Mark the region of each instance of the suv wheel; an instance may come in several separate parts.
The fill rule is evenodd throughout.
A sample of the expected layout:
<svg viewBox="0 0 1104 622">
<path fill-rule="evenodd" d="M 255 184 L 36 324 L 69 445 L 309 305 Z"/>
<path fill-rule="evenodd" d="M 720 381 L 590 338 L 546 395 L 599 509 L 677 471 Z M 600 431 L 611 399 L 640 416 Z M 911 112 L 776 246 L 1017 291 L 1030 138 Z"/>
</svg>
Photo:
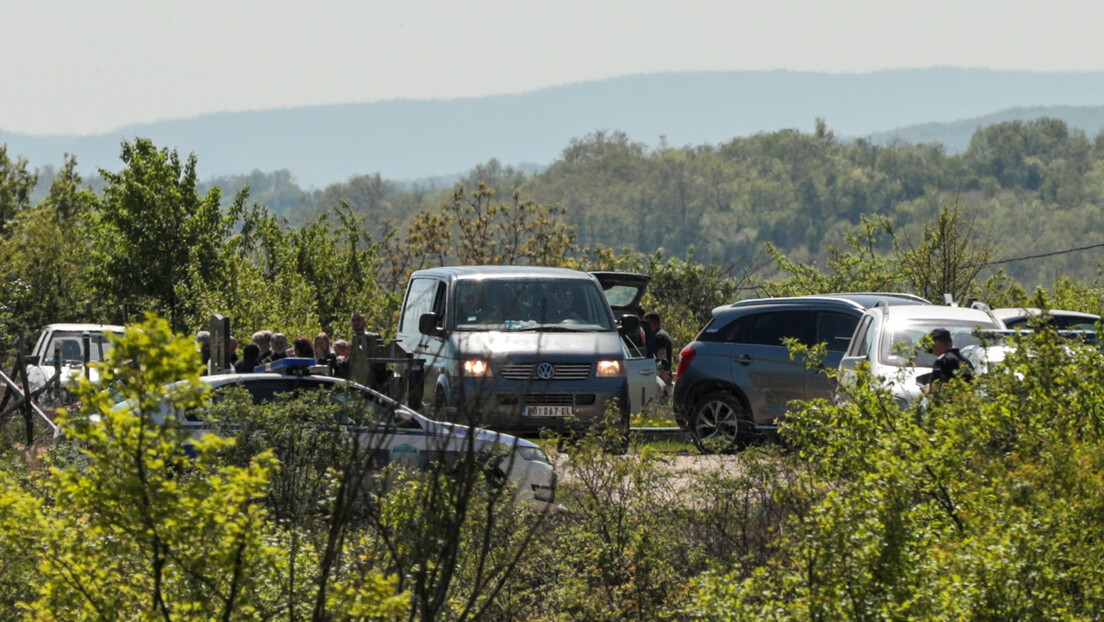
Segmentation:
<svg viewBox="0 0 1104 622">
<path fill-rule="evenodd" d="M 749 411 L 737 397 L 725 391 L 718 391 L 705 395 L 696 402 L 690 417 L 690 426 L 691 436 L 698 449 L 704 453 L 710 453 L 719 450 L 737 449 L 746 446 L 752 439 L 754 430 Z"/>
</svg>

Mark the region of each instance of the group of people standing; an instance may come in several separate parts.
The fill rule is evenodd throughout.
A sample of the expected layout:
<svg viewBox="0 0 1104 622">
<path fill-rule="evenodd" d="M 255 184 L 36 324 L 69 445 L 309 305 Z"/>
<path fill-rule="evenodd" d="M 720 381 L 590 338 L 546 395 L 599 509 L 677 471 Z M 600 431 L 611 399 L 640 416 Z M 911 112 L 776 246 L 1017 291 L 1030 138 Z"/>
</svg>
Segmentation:
<svg viewBox="0 0 1104 622">
<path fill-rule="evenodd" d="M 331 375 L 348 379 L 350 346 L 348 341 L 344 339 L 333 341 L 327 333 L 321 331 L 312 339 L 306 336 L 298 336 L 289 342 L 286 334 L 267 330 L 261 330 L 253 333 L 250 342 L 242 350 L 240 359 L 237 352 L 237 341 L 234 337 L 229 337 L 229 357 L 235 373 L 252 373 L 259 367 L 280 359 L 289 357 L 314 359 L 316 364 L 328 366 Z M 200 348 L 205 367 L 210 356 L 210 333 L 206 331 L 198 331 L 196 338 L 197 344 Z M 353 334 L 365 332 L 366 321 L 363 314 L 356 312 L 350 316 L 350 324 Z"/>
</svg>

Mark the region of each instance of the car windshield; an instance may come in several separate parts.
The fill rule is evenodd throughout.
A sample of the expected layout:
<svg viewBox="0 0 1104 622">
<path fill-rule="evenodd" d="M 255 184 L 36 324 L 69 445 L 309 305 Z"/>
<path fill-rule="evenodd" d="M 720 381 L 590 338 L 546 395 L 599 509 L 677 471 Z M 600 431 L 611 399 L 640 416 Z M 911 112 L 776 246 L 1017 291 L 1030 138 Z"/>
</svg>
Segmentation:
<svg viewBox="0 0 1104 622">
<path fill-rule="evenodd" d="M 462 331 L 487 331 L 492 330 L 553 332 L 572 331 L 612 331 L 612 321 L 601 291 L 590 281 L 578 279 L 486 279 L 460 281 L 457 285 L 455 307 L 456 329 Z"/>
<path fill-rule="evenodd" d="M 83 339 L 83 331 L 54 331 L 45 350 L 44 364 L 52 366 L 55 362 L 55 352 L 60 353 L 62 363 L 79 362 L 84 362 Z M 94 332 L 89 334 L 89 362 L 99 362 L 104 360 L 113 345 L 103 333 Z"/>
<path fill-rule="evenodd" d="M 921 350 L 918 346 L 933 329 L 942 328 L 947 329 L 951 334 L 954 347 L 960 349 L 969 345 L 978 345 L 981 340 L 974 334 L 976 329 L 993 329 L 998 328 L 995 324 L 970 321 L 939 319 L 913 319 L 887 322 L 884 326 L 879 355 L 879 360 L 883 365 L 904 366 L 909 364 L 909 358 L 915 352 L 915 367 L 929 367 L 935 362 L 935 356 L 925 350 Z"/>
</svg>

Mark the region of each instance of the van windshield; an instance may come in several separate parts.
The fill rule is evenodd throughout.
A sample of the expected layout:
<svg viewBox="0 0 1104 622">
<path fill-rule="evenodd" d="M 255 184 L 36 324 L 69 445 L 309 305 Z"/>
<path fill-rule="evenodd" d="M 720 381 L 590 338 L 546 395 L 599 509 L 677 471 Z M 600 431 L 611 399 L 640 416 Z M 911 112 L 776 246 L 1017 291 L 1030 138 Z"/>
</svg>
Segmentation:
<svg viewBox="0 0 1104 622">
<path fill-rule="evenodd" d="M 454 313 L 457 331 L 486 331 L 493 330 L 557 332 L 577 331 L 588 332 L 613 330 L 612 320 L 601 291 L 590 281 L 578 279 L 475 279 L 457 282 Z"/>
</svg>

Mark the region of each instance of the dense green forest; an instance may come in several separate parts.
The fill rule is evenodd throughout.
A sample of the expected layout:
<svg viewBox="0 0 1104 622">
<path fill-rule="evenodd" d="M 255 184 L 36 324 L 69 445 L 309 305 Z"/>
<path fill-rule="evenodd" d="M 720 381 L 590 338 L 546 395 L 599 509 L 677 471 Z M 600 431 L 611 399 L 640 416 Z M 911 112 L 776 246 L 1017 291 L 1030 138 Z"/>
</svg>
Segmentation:
<svg viewBox="0 0 1104 622">
<path fill-rule="evenodd" d="M 939 145 L 840 143 L 821 120 L 812 134 L 788 130 L 736 139 L 721 145 L 647 148 L 619 133 L 599 132 L 573 141 L 547 170 L 526 173 L 493 161 L 476 166 L 462 179 L 403 184 L 366 174 L 319 191 L 303 192 L 287 170 L 201 182 L 194 173 L 200 153 L 187 157 L 143 139 L 121 145 L 121 169 L 82 180 L 71 155 L 62 170 L 29 171 L 26 161 L 0 147 L 0 257 L 10 293 L 0 315 L 2 328 L 30 331 L 47 322 L 65 320 L 126 320 L 147 309 L 165 314 L 177 330 L 194 330 L 211 311 L 234 316 L 238 332 L 279 325 L 287 332 L 342 331 L 340 318 L 360 307 L 383 334 L 390 333 L 405 276 L 412 269 L 442 263 L 533 263 L 646 271 L 658 279 L 648 304 L 670 314 L 675 336 L 687 341 L 707 318 L 709 306 L 748 296 L 830 289 L 902 288 L 939 299 L 945 291 L 1002 305 L 1023 300 L 1037 286 L 1050 288 L 1064 279 L 1088 285 L 1097 281 L 1104 215 L 1104 134 L 1092 140 L 1056 119 L 982 126 L 962 155 L 946 155 Z M 979 249 L 965 278 L 940 265 L 944 283 L 933 284 L 920 257 L 933 246 L 956 240 Z M 785 280 L 805 269 L 837 274 L 836 278 Z M 866 272 L 840 266 L 859 258 Z M 947 284 L 952 276 L 967 283 L 962 288 Z"/>
</svg>

